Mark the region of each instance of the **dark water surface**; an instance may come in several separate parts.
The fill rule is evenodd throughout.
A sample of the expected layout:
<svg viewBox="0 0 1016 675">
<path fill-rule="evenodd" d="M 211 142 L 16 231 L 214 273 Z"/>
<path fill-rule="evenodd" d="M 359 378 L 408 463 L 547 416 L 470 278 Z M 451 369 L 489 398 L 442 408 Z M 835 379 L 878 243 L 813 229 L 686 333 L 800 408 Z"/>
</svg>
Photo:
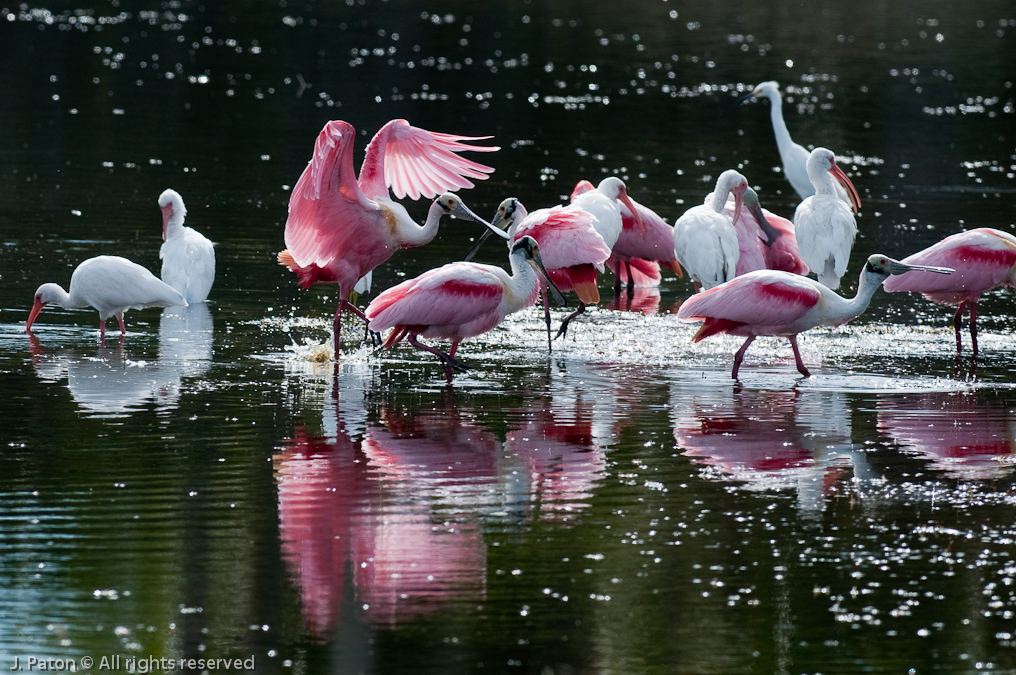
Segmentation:
<svg viewBox="0 0 1016 675">
<path fill-rule="evenodd" d="M 993 291 L 981 302 L 981 359 L 956 358 L 949 311 L 919 298 L 878 293 L 867 313 L 849 326 L 803 335 L 802 352 L 815 376 L 801 380 L 786 341 L 757 340 L 737 384 L 728 377 L 735 338 L 690 343 L 694 329 L 673 314 L 692 289 L 683 278 L 613 301 L 609 274 L 600 284 L 604 299 L 547 355 L 539 310 L 526 310 L 458 352 L 476 368 L 447 386 L 435 360 L 404 347 L 378 354 L 349 338 L 341 363 L 317 360 L 337 301 L 333 287 L 303 292 L 274 258 L 282 244 L 288 197 L 326 120 L 346 119 L 367 139 L 392 117 L 437 131 L 495 136 L 494 176 L 461 196 L 482 215 L 513 194 L 532 208 L 560 203 L 578 180 L 620 175 L 634 197 L 671 221 L 703 198 L 724 168 L 745 172 L 767 208 L 789 216 L 799 200 L 781 175 L 766 102 L 735 107 L 736 96 L 767 78 L 782 83 L 788 127 L 797 142 L 833 148 L 861 193 L 860 233 L 848 279 L 869 252 L 903 256 L 968 227 L 1014 230 L 1016 186 L 1016 8 L 1010 3 L 519 2 L 481 6 L 471 2 L 113 2 L 0 7 L 0 669 L 38 659 L 122 658 L 111 670 L 142 670 L 142 659 L 252 658 L 259 673 L 1016 673 L 1016 423 L 1012 291 Z M 32 337 L 23 332 L 33 292 L 43 281 L 66 283 L 78 261 L 118 253 L 157 271 L 161 224 L 156 199 L 169 186 L 184 195 L 190 224 L 217 242 L 218 276 L 207 306 L 128 312 L 126 340 L 98 345 L 96 312 L 46 309 Z M 450 220 L 430 246 L 400 252 L 374 273 L 375 291 L 466 254 L 476 228 Z M 484 259 L 503 264 L 503 249 L 490 244 Z M 406 204 L 422 220 L 426 203 Z"/>
</svg>

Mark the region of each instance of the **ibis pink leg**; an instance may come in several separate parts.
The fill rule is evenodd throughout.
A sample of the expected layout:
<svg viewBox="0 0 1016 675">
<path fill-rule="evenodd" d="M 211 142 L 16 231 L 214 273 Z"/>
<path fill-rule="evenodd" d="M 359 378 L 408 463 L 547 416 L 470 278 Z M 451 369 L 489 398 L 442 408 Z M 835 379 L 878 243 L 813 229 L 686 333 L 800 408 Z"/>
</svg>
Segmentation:
<svg viewBox="0 0 1016 675">
<path fill-rule="evenodd" d="M 126 330 L 122 312 L 115 315 L 118 320 L 119 326 L 121 336 L 126 335 Z"/>
<path fill-rule="evenodd" d="M 732 378 L 736 380 L 739 368 L 746 352 L 751 343 L 753 342 L 756 336 L 753 335 L 748 337 L 739 350 L 735 353 L 732 372 Z"/>
<path fill-rule="evenodd" d="M 792 346 L 795 358 L 797 368 L 801 374 L 806 377 L 810 377 L 810 372 L 804 364 L 799 349 L 796 335 L 788 337 Z"/>
</svg>

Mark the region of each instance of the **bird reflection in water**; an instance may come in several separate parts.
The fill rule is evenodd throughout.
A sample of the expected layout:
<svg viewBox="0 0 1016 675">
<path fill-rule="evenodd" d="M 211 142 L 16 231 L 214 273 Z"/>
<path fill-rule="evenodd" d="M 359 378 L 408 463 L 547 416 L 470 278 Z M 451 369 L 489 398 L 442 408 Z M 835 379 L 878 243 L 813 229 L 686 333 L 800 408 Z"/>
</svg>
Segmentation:
<svg viewBox="0 0 1016 675">
<path fill-rule="evenodd" d="M 200 377 L 210 367 L 212 350 L 212 320 L 210 311 L 206 303 L 192 306 L 166 308 L 160 321 L 158 360 L 148 360 L 139 352 L 127 352 L 123 338 L 109 346 L 101 343 L 97 349 L 68 349 L 48 352 L 33 333 L 28 336 L 33 365 L 40 379 L 55 382 L 65 379 L 72 398 L 86 415 L 98 417 L 124 417 L 150 403 L 159 409 L 169 409 L 177 407 L 181 394 L 182 377 Z"/>
<path fill-rule="evenodd" d="M 660 312 L 661 291 L 659 287 L 634 285 L 628 287 L 629 291 L 622 294 L 617 294 L 605 304 L 605 308 L 610 310 L 634 312 L 649 316 L 654 316 Z"/>
<path fill-rule="evenodd" d="M 362 377 L 338 367 L 323 406 L 322 437 L 300 427 L 275 459 L 282 551 L 300 591 L 307 628 L 314 640 L 324 643 L 349 633 L 350 626 L 387 628 L 440 613 L 452 607 L 484 600 L 487 586 L 487 548 L 482 525 L 489 520 L 503 521 L 506 511 L 531 513 L 551 503 L 550 511 L 578 511 L 590 496 L 585 475 L 602 471 L 602 458 L 591 463 L 601 469 L 590 472 L 589 434 L 569 424 L 552 433 L 538 427 L 547 414 L 533 410 L 534 426 L 510 431 L 505 442 L 481 423 L 479 413 L 461 408 L 447 391 L 440 407 L 391 399 L 374 391 L 368 402 Z M 345 422 L 367 408 L 366 423 L 354 432 Z"/>
<path fill-rule="evenodd" d="M 1007 408 L 989 406 L 974 392 L 930 392 L 882 397 L 877 406 L 878 430 L 894 439 L 902 449 L 928 459 L 932 468 L 954 478 L 972 480 L 999 478 L 1011 474 L 1016 463 L 1016 419 Z"/>
<path fill-rule="evenodd" d="M 734 387 L 721 392 L 697 395 L 682 391 L 674 392 L 673 399 L 684 403 L 673 407 L 675 439 L 686 455 L 713 469 L 712 476 L 718 480 L 742 481 L 746 489 L 759 491 L 792 489 L 796 492 L 800 513 L 813 516 L 820 514 L 835 485 L 852 475 L 855 480 L 867 480 L 869 472 L 864 454 L 853 449 L 850 407 L 843 394 L 834 392 L 756 391 Z"/>
</svg>

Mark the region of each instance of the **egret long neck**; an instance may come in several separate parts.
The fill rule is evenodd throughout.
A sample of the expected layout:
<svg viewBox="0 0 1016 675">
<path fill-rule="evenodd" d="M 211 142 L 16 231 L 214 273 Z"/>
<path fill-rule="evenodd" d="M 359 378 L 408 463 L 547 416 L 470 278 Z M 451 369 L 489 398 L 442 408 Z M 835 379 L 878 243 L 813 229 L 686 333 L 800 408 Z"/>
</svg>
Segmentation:
<svg viewBox="0 0 1016 675">
<path fill-rule="evenodd" d="M 771 120 L 777 145 L 779 150 L 782 155 L 792 147 L 793 143 L 784 119 L 782 109 L 782 98 L 778 91 L 774 94 L 769 96 L 771 107 Z"/>
</svg>

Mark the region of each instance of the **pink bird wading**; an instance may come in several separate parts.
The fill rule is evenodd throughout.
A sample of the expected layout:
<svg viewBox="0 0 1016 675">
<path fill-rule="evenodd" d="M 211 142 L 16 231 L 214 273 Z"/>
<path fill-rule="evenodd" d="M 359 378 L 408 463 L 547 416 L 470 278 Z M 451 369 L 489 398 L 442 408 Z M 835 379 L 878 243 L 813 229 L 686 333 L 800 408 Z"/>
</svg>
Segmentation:
<svg viewBox="0 0 1016 675">
<path fill-rule="evenodd" d="M 509 257 L 512 274 L 499 267 L 469 262 L 450 263 L 403 282 L 381 293 L 367 308 L 365 313 L 372 331 L 392 330 L 382 345 L 386 349 L 405 339 L 415 348 L 432 353 L 442 361 L 447 378 L 451 381 L 453 369 L 465 370 L 469 367 L 454 358 L 461 340 L 485 333 L 500 324 L 507 315 L 534 304 L 541 288 L 540 277 L 544 279 L 549 290 L 559 304 L 564 304 L 564 299 L 549 278 L 541 259 L 538 242 L 526 235 L 513 245 Z M 451 347 L 447 353 L 418 341 L 419 337 L 451 340 Z"/>
<path fill-rule="evenodd" d="M 658 286 L 661 280 L 660 263 L 668 266 L 680 279 L 684 275 L 673 250 L 673 227 L 655 212 L 629 197 L 629 201 L 634 211 L 624 202 L 619 203 L 622 220 L 622 229 L 605 264 L 615 275 L 615 295 L 619 295 L 622 285 L 626 283 L 628 296 L 633 298 L 636 287 Z M 572 203 L 580 195 L 595 189 L 592 183 L 582 179 L 576 185 L 571 195 Z"/>
<path fill-rule="evenodd" d="M 464 144 L 490 137 L 470 137 L 431 132 L 410 125 L 400 118 L 387 123 L 370 141 L 358 178 L 353 169 L 354 128 L 344 121 L 328 121 L 315 142 L 314 153 L 291 195 L 285 233 L 286 250 L 279 253 L 278 261 L 297 274 L 302 288 L 318 283 L 336 283 L 339 287 L 339 301 L 333 324 L 335 358 L 340 354 L 340 315 L 345 308 L 366 321 L 364 314 L 347 300 L 357 282 L 400 249 L 424 245 L 435 238 L 440 218 L 449 213 L 484 222 L 462 206 L 456 197 L 442 192 L 474 186 L 470 179 L 486 179 L 493 168 L 462 158 L 457 153 L 465 151 L 493 152 L 499 148 Z M 389 186 L 397 198 L 437 198 L 431 206 L 425 223 L 420 227 L 402 205 L 390 198 Z"/>
<path fill-rule="evenodd" d="M 843 298 L 819 282 L 803 276 L 775 270 L 763 270 L 751 272 L 691 297 L 682 304 L 678 312 L 678 318 L 687 322 L 704 321 L 703 325 L 693 338 L 693 343 L 719 333 L 743 336 L 747 338 L 735 355 L 731 376 L 735 379 L 747 348 L 759 336 L 787 337 L 792 346 L 798 371 L 806 377 L 811 375 L 804 364 L 797 343 L 797 334 L 818 326 L 837 326 L 848 322 L 860 315 L 867 307 L 876 289 L 890 276 L 912 271 L 923 271 L 949 275 L 953 271 L 948 268 L 903 264 L 879 253 L 869 257 L 862 271 L 855 297 L 850 299 Z"/>
<path fill-rule="evenodd" d="M 508 236 L 509 249 L 524 236 L 531 236 L 539 245 L 542 260 L 551 280 L 561 292 L 574 291 L 582 304 L 596 304 L 601 300 L 597 284 L 597 272 L 603 273 L 605 261 L 610 254 L 610 250 L 594 227 L 595 217 L 587 211 L 574 205 L 545 208 L 529 213 L 517 198 L 512 197 L 504 200 L 499 206 L 491 225 L 496 228 L 504 228 Z M 548 351 L 552 349 L 550 308 L 546 295 L 546 288 L 542 288 L 548 341 Z M 482 242 L 483 238 L 466 257 L 467 261 L 471 259 Z M 558 336 L 564 333 L 566 324 L 562 324 Z"/>
<path fill-rule="evenodd" d="M 978 354 L 977 327 L 978 300 L 983 293 L 999 287 L 1016 285 L 1016 238 L 1012 234 L 989 228 L 980 228 L 949 236 L 930 247 L 903 259 L 902 263 L 946 266 L 957 270 L 949 277 L 925 274 L 915 274 L 887 280 L 884 286 L 887 292 L 917 292 L 933 302 L 957 307 L 954 319 L 957 354 L 962 351 L 961 325 L 964 308 L 970 307 L 970 331 L 973 356 Z"/>
</svg>

